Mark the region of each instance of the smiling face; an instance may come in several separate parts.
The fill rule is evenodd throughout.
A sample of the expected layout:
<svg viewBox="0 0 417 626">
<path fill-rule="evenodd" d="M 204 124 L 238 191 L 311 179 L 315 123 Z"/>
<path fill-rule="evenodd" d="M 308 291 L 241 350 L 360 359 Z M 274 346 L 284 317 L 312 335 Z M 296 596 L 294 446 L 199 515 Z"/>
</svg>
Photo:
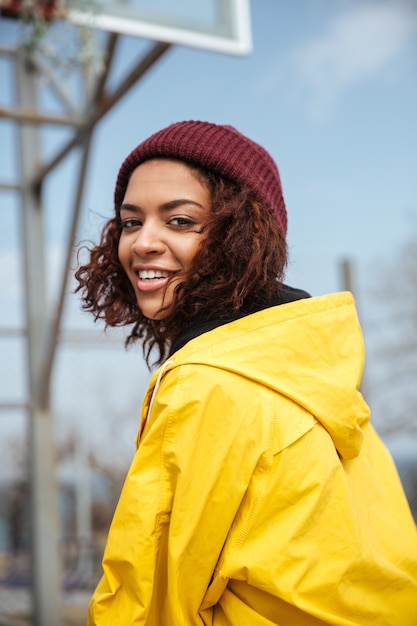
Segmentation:
<svg viewBox="0 0 417 626">
<path fill-rule="evenodd" d="M 168 312 L 160 310 L 171 304 L 175 287 L 183 279 L 184 273 L 189 270 L 203 238 L 202 230 L 208 221 L 211 208 L 211 198 L 208 185 L 201 181 L 195 171 L 182 162 L 163 159 L 155 159 L 144 162 L 134 170 L 129 181 L 120 211 L 120 216 L 122 227 L 118 250 L 120 262 L 134 289 L 138 305 L 143 315 L 150 319 L 163 319 Z"/>
</svg>

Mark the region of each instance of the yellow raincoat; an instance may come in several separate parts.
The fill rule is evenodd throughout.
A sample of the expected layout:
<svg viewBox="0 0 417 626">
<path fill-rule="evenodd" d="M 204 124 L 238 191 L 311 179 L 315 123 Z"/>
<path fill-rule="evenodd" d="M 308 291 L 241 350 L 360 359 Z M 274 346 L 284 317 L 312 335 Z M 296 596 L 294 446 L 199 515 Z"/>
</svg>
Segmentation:
<svg viewBox="0 0 417 626">
<path fill-rule="evenodd" d="M 417 532 L 392 460 L 370 424 L 368 408 L 358 390 L 363 364 L 363 344 L 351 294 L 342 293 L 289 303 L 262 311 L 214 329 L 190 341 L 167 361 L 152 378 L 145 400 L 137 449 L 111 527 L 103 562 L 104 573 L 89 606 L 89 626 L 270 626 L 316 626 L 326 624 L 341 626 L 415 626 L 417 622 Z"/>
</svg>

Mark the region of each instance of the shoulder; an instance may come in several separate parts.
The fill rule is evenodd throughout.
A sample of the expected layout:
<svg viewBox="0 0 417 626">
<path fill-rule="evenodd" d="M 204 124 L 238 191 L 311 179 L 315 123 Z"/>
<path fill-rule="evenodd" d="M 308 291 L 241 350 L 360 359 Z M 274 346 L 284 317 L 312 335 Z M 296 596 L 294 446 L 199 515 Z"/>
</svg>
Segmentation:
<svg viewBox="0 0 417 626">
<path fill-rule="evenodd" d="M 172 368 L 162 378 L 152 406 L 152 413 L 149 418 L 151 423 L 164 420 L 164 435 L 178 433 L 184 429 L 194 433 L 194 441 L 200 441 L 205 437 L 212 439 L 221 437 L 235 439 L 237 445 L 244 446 L 251 442 L 263 449 L 269 449 L 276 453 L 289 446 L 314 427 L 316 420 L 311 414 L 285 395 L 276 391 L 255 378 L 247 377 L 238 372 L 203 363 L 191 363 L 187 362 Z"/>
</svg>

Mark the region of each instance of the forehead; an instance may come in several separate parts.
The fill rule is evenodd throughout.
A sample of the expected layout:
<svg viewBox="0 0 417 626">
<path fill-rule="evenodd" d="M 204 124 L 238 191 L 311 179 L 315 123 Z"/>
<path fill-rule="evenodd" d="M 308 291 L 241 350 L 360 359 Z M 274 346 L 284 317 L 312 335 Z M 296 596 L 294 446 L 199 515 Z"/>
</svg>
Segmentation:
<svg viewBox="0 0 417 626">
<path fill-rule="evenodd" d="M 146 161 L 135 168 L 130 177 L 125 193 L 123 202 L 126 202 L 130 196 L 148 194 L 157 195 L 165 193 L 172 194 L 188 192 L 188 193 L 209 195 L 209 185 L 198 170 L 184 162 L 177 160 L 159 158 Z"/>
</svg>

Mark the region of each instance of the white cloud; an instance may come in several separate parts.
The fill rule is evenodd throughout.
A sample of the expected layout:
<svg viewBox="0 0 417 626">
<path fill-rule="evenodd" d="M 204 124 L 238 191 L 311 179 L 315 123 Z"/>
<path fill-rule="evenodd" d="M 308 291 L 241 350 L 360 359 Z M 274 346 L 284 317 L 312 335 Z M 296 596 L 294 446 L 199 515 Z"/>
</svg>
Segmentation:
<svg viewBox="0 0 417 626">
<path fill-rule="evenodd" d="M 297 92 L 307 93 L 308 100 L 317 112 L 325 109 L 350 88 L 361 84 L 384 71 L 389 63 L 408 51 L 411 47 L 415 48 L 417 37 L 417 4 L 411 0 L 384 0 L 386 1 L 353 3 L 349 11 L 336 15 L 328 22 L 326 30 L 296 49 L 287 60 L 286 69 L 291 77 Z"/>
</svg>

